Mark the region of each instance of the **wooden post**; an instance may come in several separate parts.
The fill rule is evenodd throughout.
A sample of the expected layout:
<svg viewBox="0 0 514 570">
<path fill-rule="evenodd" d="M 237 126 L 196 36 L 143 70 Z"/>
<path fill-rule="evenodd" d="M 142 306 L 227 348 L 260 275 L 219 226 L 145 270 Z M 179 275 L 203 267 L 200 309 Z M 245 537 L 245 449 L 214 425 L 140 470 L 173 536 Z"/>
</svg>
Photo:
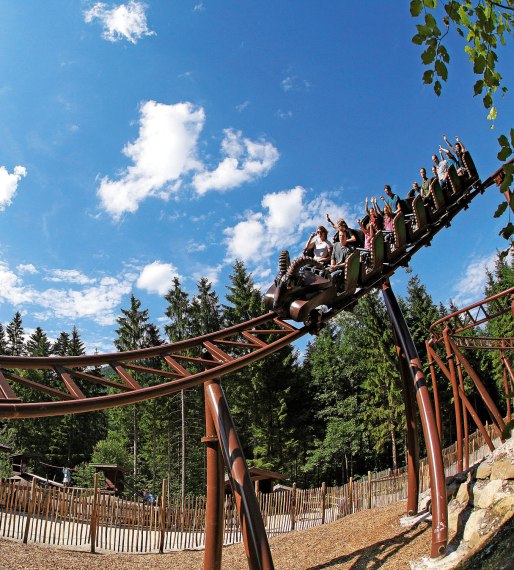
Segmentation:
<svg viewBox="0 0 514 570">
<path fill-rule="evenodd" d="M 159 521 L 160 527 L 160 534 L 159 553 L 163 553 L 164 548 L 165 536 L 166 509 L 167 499 L 166 495 L 167 487 L 167 483 L 166 479 L 163 479 L 162 486 L 160 513 Z"/>
<path fill-rule="evenodd" d="M 353 477 L 349 477 L 349 481 L 348 498 L 349 510 L 348 514 L 352 514 L 353 512 Z"/>
<path fill-rule="evenodd" d="M 371 509 L 372 507 L 372 484 L 371 471 L 368 471 L 368 509 Z"/>
<path fill-rule="evenodd" d="M 292 487 L 291 500 L 291 530 L 295 530 L 296 516 L 296 482 L 294 482 Z"/>
<path fill-rule="evenodd" d="M 326 488 L 326 484 L 327 483 L 323 482 L 321 488 L 321 524 L 325 524 L 325 519 L 326 499 L 326 495 L 327 491 Z"/>
<path fill-rule="evenodd" d="M 91 553 L 95 553 L 96 541 L 97 520 L 98 498 L 98 486 L 99 474 L 97 471 L 94 478 L 93 502 L 92 506 L 90 526 L 90 535 L 91 545 L 90 549 Z"/>
<path fill-rule="evenodd" d="M 35 498 L 35 485 L 36 481 L 34 477 L 32 480 L 30 494 L 27 517 L 24 531 L 23 544 L 27 544 L 31 520 L 34 508 Z"/>
</svg>

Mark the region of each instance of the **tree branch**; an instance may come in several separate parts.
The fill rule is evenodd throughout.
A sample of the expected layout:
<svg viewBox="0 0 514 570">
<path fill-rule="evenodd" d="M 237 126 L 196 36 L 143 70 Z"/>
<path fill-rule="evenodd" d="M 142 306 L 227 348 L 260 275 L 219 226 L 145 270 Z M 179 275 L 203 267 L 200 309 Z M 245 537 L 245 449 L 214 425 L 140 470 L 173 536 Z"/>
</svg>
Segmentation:
<svg viewBox="0 0 514 570">
<path fill-rule="evenodd" d="M 506 10 L 514 12 L 514 7 L 508 6 L 506 6 L 498 2 L 496 2 L 492 0 L 486 0 L 486 2 L 495 6 L 503 10 Z"/>
</svg>

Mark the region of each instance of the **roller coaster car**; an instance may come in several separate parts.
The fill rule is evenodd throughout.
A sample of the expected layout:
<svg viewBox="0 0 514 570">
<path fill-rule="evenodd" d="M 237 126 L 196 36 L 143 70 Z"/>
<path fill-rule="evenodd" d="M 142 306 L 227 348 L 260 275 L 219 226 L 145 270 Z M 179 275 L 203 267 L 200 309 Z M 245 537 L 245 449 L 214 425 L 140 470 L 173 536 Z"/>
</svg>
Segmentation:
<svg viewBox="0 0 514 570">
<path fill-rule="evenodd" d="M 360 256 L 358 252 L 354 252 L 348 256 L 344 265 L 344 269 L 333 276 L 322 264 L 306 256 L 297 257 L 291 264 L 288 251 L 284 251 L 280 254 L 279 263 L 279 272 L 265 296 L 264 301 L 266 308 L 275 311 L 280 317 L 286 319 L 288 318 L 311 325 L 313 311 L 317 308 L 324 305 L 330 307 L 342 298 L 354 293 L 358 285 L 360 269 Z"/>
</svg>

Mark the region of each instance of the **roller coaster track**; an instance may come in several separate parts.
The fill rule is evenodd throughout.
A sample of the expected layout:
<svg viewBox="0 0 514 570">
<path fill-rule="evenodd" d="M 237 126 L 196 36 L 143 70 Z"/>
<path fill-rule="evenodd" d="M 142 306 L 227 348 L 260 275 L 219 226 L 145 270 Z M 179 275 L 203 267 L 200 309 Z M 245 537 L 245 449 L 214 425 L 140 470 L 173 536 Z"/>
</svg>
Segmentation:
<svg viewBox="0 0 514 570">
<path fill-rule="evenodd" d="M 434 323 L 430 328 L 432 339 L 435 343 L 441 343 L 446 328 L 458 346 L 473 348 L 497 349 L 502 347 L 502 341 L 505 345 L 504 348 L 513 348 L 514 339 L 501 339 L 489 337 L 477 337 L 465 336 L 464 333 L 493 319 L 514 311 L 514 287 L 445 316 Z"/>
<path fill-rule="evenodd" d="M 495 183 L 500 186 L 504 176 L 503 166 L 482 184 L 469 156 L 467 185 L 463 188 L 456 172 L 450 175 L 451 190 L 444 194 L 437 184 L 431 186 L 431 205 L 418 196 L 413 201 L 411 219 L 406 223 L 403 211 L 395 215 L 393 241 L 386 246 L 381 231 L 374 236 L 368 254 L 351 253 L 344 264 L 344 286 L 315 263 L 300 257 L 289 264 L 289 255 L 281 255 L 278 275 L 265 297 L 265 304 L 275 310 L 259 317 L 229 328 L 180 342 L 138 350 L 88 356 L 56 357 L 0 356 L 0 418 L 24 418 L 53 416 L 99 410 L 137 403 L 203 384 L 206 405 L 206 435 L 202 440 L 206 445 L 207 483 L 206 532 L 204 568 L 219 570 L 221 566 L 224 484 L 222 459 L 227 468 L 238 509 L 249 566 L 253 570 L 272 570 L 274 566 L 260 510 L 253 490 L 241 445 L 219 382 L 220 378 L 260 360 L 309 333 L 316 333 L 322 325 L 343 310 L 349 310 L 372 289 L 380 287 L 393 329 L 404 393 L 407 425 L 408 493 L 407 512 L 414 515 L 418 508 L 419 482 L 419 446 L 414 406 L 417 402 L 427 451 L 432 499 L 432 558 L 445 553 L 448 539 L 446 491 L 440 441 L 440 420 L 436 422 L 422 368 L 413 340 L 388 280 L 398 268 L 406 266 L 419 249 L 429 245 L 434 236 L 444 227 L 479 194 Z M 503 297 L 477 305 L 434 324 L 434 344 L 442 326 L 446 344 L 450 327 L 465 330 L 506 311 Z M 498 429 L 502 430 L 502 421 L 484 389 L 484 399 L 495 417 Z M 458 391 L 453 363 L 450 358 L 452 386 Z M 91 551 L 95 552 L 96 536 L 93 525 L 91 531 Z M 305 324 L 299 328 L 285 321 L 290 317 Z M 456 355 L 459 349 L 453 344 L 452 348 Z M 439 358 L 430 346 L 434 359 Z M 509 189 L 505 195 L 510 204 Z"/>
<path fill-rule="evenodd" d="M 0 418 L 22 418 L 52 416 L 98 410 L 135 403 L 167 395 L 196 386 L 243 368 L 286 346 L 335 316 L 339 311 L 351 309 L 357 300 L 374 288 L 381 286 L 398 268 L 407 266 L 413 255 L 423 247 L 429 246 L 436 233 L 451 224 L 451 220 L 477 196 L 501 177 L 501 168 L 483 183 L 477 178 L 448 204 L 438 218 L 430 221 L 413 242 L 408 244 L 392 261 L 386 261 L 374 277 L 349 295 L 344 295 L 314 324 L 308 323 L 298 329 L 272 312 L 230 328 L 176 343 L 126 352 L 69 357 L 42 357 L 0 356 Z M 103 386 L 105 394 L 92 395 L 91 384 Z M 39 370 L 46 380 L 42 381 L 29 371 Z M 143 373 L 146 379 L 144 387 L 138 379 Z M 24 399 L 20 396 L 19 386 L 23 388 Z M 152 385 L 147 386 L 150 377 Z M 102 370 L 108 374 L 97 373 Z"/>
</svg>

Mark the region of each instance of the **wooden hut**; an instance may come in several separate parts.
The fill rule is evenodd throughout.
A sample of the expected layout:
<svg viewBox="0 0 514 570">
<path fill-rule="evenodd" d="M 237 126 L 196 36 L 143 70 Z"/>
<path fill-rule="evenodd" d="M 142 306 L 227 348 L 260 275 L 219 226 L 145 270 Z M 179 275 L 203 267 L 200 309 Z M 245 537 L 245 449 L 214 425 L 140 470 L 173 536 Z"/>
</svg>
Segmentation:
<svg viewBox="0 0 514 570">
<path fill-rule="evenodd" d="M 123 493 L 125 487 L 124 478 L 125 469 L 116 464 L 89 464 L 95 468 L 95 473 L 103 472 L 104 476 L 104 492 L 110 493 L 118 495 Z"/>
</svg>

